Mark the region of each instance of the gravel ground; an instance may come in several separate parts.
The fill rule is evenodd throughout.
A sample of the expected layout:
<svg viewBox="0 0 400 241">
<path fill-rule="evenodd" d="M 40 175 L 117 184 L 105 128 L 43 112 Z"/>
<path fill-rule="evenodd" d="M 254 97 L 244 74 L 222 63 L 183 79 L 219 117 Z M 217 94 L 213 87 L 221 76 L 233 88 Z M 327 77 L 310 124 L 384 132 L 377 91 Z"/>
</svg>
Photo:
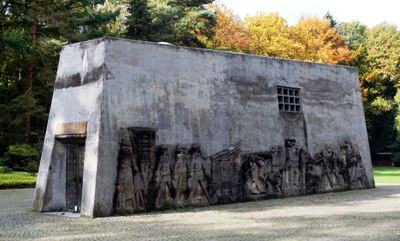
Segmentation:
<svg viewBox="0 0 400 241">
<path fill-rule="evenodd" d="M 216 206 L 201 208 L 188 208 L 183 210 L 156 212 L 151 213 L 90 219 L 86 218 L 75 218 L 45 215 L 31 211 L 31 205 L 34 189 L 26 189 L 0 190 L 0 240 L 283 240 L 400 240 L 400 185 L 379 185 L 374 189 L 362 190 L 270 200 Z"/>
</svg>

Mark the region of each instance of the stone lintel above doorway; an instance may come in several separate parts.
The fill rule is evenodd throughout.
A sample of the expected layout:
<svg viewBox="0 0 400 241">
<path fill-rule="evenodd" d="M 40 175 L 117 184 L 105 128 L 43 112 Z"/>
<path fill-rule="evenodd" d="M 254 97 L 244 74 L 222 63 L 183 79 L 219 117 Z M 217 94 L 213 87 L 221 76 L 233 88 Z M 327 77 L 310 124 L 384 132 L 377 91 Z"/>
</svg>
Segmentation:
<svg viewBox="0 0 400 241">
<path fill-rule="evenodd" d="M 61 123 L 56 126 L 55 138 L 64 143 L 83 143 L 85 142 L 86 134 L 86 130 L 87 122 L 75 122 L 71 123 Z"/>
<path fill-rule="evenodd" d="M 87 122 L 74 122 L 72 123 L 63 123 L 57 124 L 56 129 L 55 135 L 57 136 L 66 135 L 84 135 L 86 134 L 86 130 Z"/>
</svg>

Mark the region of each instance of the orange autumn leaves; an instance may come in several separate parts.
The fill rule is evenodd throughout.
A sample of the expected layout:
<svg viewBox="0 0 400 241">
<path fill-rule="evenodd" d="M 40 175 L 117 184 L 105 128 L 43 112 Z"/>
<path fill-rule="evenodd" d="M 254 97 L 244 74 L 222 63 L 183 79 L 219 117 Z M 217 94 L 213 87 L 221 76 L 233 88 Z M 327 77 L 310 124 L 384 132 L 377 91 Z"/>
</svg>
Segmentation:
<svg viewBox="0 0 400 241">
<path fill-rule="evenodd" d="M 215 37 L 207 42 L 207 48 L 209 48 L 228 51 L 249 53 L 249 50 L 252 49 L 249 39 L 247 31 L 244 24 L 239 16 L 235 15 L 232 10 L 228 9 L 224 4 L 215 3 L 207 6 L 208 9 L 213 11 L 217 13 L 217 24 L 214 29 L 215 33 Z"/>
<path fill-rule="evenodd" d="M 310 17 L 304 17 L 294 26 L 289 26 L 284 18 L 277 13 L 268 13 L 259 12 L 254 16 L 248 16 L 242 20 L 223 4 L 217 2 L 207 7 L 217 13 L 217 24 L 215 28 L 215 37 L 206 43 L 208 48 L 267 56 L 333 64 L 346 64 L 354 58 L 335 27 L 331 27 L 330 20 Z"/>
</svg>

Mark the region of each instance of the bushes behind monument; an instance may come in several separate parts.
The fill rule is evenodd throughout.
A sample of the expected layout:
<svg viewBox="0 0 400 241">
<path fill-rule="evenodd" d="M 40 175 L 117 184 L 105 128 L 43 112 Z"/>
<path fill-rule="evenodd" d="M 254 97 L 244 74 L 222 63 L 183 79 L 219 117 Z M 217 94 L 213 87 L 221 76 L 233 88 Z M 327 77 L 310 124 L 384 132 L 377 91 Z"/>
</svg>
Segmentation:
<svg viewBox="0 0 400 241">
<path fill-rule="evenodd" d="M 39 165 L 40 159 L 40 148 L 25 144 L 16 144 L 9 146 L 9 151 L 5 153 L 5 156 L 0 158 L 0 166 L 4 167 L 8 170 L 25 171 L 33 175 L 37 173 Z"/>
<path fill-rule="evenodd" d="M 9 150 L 8 150 L 3 157 L 0 157 L 0 189 L 19 188 L 23 188 L 34 187 L 36 183 L 37 175 L 40 159 L 40 147 L 33 146 L 25 144 L 16 144 L 9 146 Z"/>
</svg>

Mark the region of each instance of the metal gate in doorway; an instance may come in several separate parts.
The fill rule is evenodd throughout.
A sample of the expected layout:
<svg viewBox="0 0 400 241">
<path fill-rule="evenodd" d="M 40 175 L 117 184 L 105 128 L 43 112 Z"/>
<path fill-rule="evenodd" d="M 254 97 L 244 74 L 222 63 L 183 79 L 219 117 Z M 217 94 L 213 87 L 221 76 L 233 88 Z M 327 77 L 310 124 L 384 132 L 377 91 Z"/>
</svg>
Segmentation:
<svg viewBox="0 0 400 241">
<path fill-rule="evenodd" d="M 85 148 L 85 144 L 66 144 L 66 212 L 80 212 L 81 208 L 82 193 L 83 175 L 84 160 Z"/>
</svg>

